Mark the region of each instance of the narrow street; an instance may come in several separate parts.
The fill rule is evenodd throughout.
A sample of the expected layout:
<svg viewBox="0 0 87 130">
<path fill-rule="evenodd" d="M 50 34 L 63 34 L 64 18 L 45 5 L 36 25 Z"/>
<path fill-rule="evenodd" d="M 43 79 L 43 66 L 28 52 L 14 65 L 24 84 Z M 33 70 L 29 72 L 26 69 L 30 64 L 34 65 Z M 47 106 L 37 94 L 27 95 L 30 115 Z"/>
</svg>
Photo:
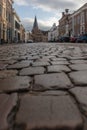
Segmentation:
<svg viewBox="0 0 87 130">
<path fill-rule="evenodd" d="M 6 45 L 0 46 L 0 118 L 0 130 L 87 130 L 87 118 L 86 120 L 87 112 L 87 44 L 72 44 L 68 43 L 64 44 L 52 43 L 36 43 L 30 44 Z"/>
</svg>

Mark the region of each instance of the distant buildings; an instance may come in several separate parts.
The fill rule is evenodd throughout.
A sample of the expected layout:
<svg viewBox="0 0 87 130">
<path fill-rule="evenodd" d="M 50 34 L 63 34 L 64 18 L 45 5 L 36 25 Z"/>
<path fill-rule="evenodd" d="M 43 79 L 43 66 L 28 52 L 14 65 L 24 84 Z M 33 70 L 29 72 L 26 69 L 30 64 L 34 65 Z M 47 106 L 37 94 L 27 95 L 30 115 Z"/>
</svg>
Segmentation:
<svg viewBox="0 0 87 130">
<path fill-rule="evenodd" d="M 54 42 L 58 40 L 59 32 L 59 28 L 60 27 L 56 26 L 55 22 L 49 31 L 48 34 L 48 41 L 50 42 Z"/>
<path fill-rule="evenodd" d="M 69 10 L 70 9 L 65 9 L 65 12 L 62 12 L 62 16 L 60 20 L 59 21 L 59 25 L 53 24 L 53 25 L 49 31 L 44 31 L 39 29 L 37 19 L 35 15 L 35 17 L 33 26 L 31 34 L 29 31 L 25 31 L 25 30 L 18 15 L 14 9 L 13 8 L 13 0 L 0 0 L 0 43 L 10 43 L 17 42 L 15 43 L 22 42 L 28 42 L 29 40 L 33 40 L 35 42 L 45 42 L 50 41 L 54 42 L 58 40 L 59 37 L 64 36 L 79 36 L 79 35 L 87 33 L 87 3 L 85 4 L 80 8 L 73 13 L 71 14 Z"/>
<path fill-rule="evenodd" d="M 65 12 L 62 12 L 62 17 L 59 21 L 59 36 L 69 36 L 70 35 L 69 28 L 69 20 L 70 14 L 68 13 L 68 9 L 65 9 Z"/>
<path fill-rule="evenodd" d="M 43 31 L 39 29 L 36 16 L 35 17 L 35 18 L 32 31 L 32 38 L 34 42 L 47 42 L 48 40 L 48 31 Z"/>
<path fill-rule="evenodd" d="M 59 36 L 72 36 L 73 35 L 78 36 L 82 34 L 87 33 L 87 3 L 85 4 L 80 8 L 73 13 L 71 15 L 68 11 L 68 9 L 64 10 L 66 11 L 62 13 L 62 17 L 59 21 Z"/>
<path fill-rule="evenodd" d="M 72 14 L 71 14 L 70 18 L 71 24 L 70 22 L 71 29 L 70 27 L 71 31 L 71 34 L 74 35 L 78 35 L 82 34 L 87 33 L 87 3 L 85 4 L 80 8 Z"/>
<path fill-rule="evenodd" d="M 32 33 L 28 31 L 25 31 L 25 41 L 26 43 L 30 41 L 33 41 L 32 37 Z"/>
<path fill-rule="evenodd" d="M 60 20 L 59 21 L 59 25 L 57 26 L 54 24 L 49 31 L 48 36 L 48 41 L 57 41 L 58 38 L 62 36 L 77 36 L 87 33 L 87 3 L 85 4 L 80 8 L 73 13 L 71 14 L 69 10 L 70 9 L 65 9 L 65 12 L 62 12 L 62 16 Z"/>
<path fill-rule="evenodd" d="M 24 34 L 25 30 L 23 26 L 22 27 L 20 19 L 19 17 L 13 8 L 13 0 L 0 0 L 0 43 L 8 43 L 24 41 L 25 37 L 24 39 Z"/>
</svg>

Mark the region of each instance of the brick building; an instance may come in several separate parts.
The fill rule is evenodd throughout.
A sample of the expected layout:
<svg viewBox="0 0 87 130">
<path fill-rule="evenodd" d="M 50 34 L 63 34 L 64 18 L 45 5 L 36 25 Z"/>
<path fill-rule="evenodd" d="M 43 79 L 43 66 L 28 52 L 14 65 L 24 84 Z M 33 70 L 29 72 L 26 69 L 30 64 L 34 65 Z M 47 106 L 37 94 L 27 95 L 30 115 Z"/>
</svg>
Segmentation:
<svg viewBox="0 0 87 130">
<path fill-rule="evenodd" d="M 79 35 L 85 33 L 87 33 L 87 3 L 85 4 L 71 15 L 71 18 L 70 18 L 72 22 L 71 23 L 73 24 L 69 25 L 73 28 L 71 28 L 72 32 L 72 35 Z"/>
<path fill-rule="evenodd" d="M 62 13 L 62 17 L 59 21 L 59 36 L 65 36 L 63 35 L 70 36 L 75 36 L 73 35 L 78 36 L 82 34 L 87 33 L 87 3 L 85 4 L 80 8 L 73 13 L 71 14 L 69 14 L 67 9 L 66 8 L 65 12 Z"/>
</svg>

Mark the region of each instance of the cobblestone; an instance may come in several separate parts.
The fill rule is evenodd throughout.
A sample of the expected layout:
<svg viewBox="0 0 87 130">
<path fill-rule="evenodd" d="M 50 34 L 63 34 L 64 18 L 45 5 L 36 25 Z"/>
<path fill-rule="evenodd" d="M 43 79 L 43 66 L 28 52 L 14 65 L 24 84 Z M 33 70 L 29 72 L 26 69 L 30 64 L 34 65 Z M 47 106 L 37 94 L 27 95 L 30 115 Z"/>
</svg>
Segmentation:
<svg viewBox="0 0 87 130">
<path fill-rule="evenodd" d="M 9 96 L 9 95 L 4 94 L 0 94 L 0 130 L 8 130 L 9 128 L 9 124 L 7 119 L 12 109 L 16 106 L 17 100 L 17 94 L 13 94 Z"/>
<path fill-rule="evenodd" d="M 49 89 L 59 89 L 59 88 L 63 89 L 67 89 L 73 86 L 72 85 L 72 84 L 69 79 L 65 73 L 57 73 L 59 74 L 53 73 L 55 74 L 50 74 L 38 75 L 34 77 L 35 83 L 36 85 L 40 85 L 45 87 Z"/>
<path fill-rule="evenodd" d="M 87 71 L 85 70 L 86 71 L 81 71 L 71 72 L 69 75 L 71 79 L 74 83 L 76 85 L 80 85 L 81 87 L 81 85 L 85 86 L 83 85 L 87 86 Z"/>
<path fill-rule="evenodd" d="M 28 82 L 31 82 L 31 78 L 29 77 L 24 76 L 26 77 L 19 76 L 16 76 L 14 77 L 9 77 L 4 79 L 0 79 L 0 92 L 5 92 L 3 91 L 8 92 L 17 91 L 21 90 L 20 91 L 24 90 L 28 90 L 30 86 L 30 83 Z"/>
<path fill-rule="evenodd" d="M 10 65 L 6 68 L 11 69 L 18 69 L 25 68 L 29 66 L 31 66 L 29 65 L 33 62 L 32 61 L 24 60 L 15 64 Z"/>
<path fill-rule="evenodd" d="M 75 97 L 78 102 L 79 102 L 80 106 L 81 109 L 86 116 L 87 116 L 87 87 L 82 88 L 84 87 L 76 87 L 70 90 L 70 91 Z"/>
<path fill-rule="evenodd" d="M 46 62 L 40 61 L 38 62 L 33 62 L 32 66 L 46 66 L 50 65 L 50 63 L 45 61 Z"/>
<path fill-rule="evenodd" d="M 37 130 L 75 130 L 87 130 L 87 44 L 79 44 L 73 43 L 75 44 L 55 43 L 34 43 L 32 44 L 20 44 L 0 45 L 0 130 L 32 130 L 30 129 Z"/>
<path fill-rule="evenodd" d="M 18 72 L 17 70 L 1 70 L 0 73 L 0 79 L 11 77 L 15 76 L 19 73 Z"/>
<path fill-rule="evenodd" d="M 51 61 L 51 64 L 54 65 L 69 65 L 69 62 L 65 61 Z"/>
<path fill-rule="evenodd" d="M 70 60 L 70 63 L 75 64 L 82 64 L 87 63 L 87 60 Z"/>
<path fill-rule="evenodd" d="M 87 70 L 87 64 L 83 64 L 85 63 L 81 64 L 75 64 L 68 66 L 73 70 Z"/>
<path fill-rule="evenodd" d="M 16 117 L 16 123 L 17 125 L 20 124 L 20 128 L 24 123 L 25 127 L 24 130 L 41 129 L 50 129 L 55 130 L 53 129 L 61 130 L 65 129 L 74 130 L 81 130 L 82 128 L 82 121 L 80 113 L 75 105 L 72 101 L 69 96 L 59 96 L 61 97 L 53 96 L 31 96 L 27 95 L 21 98 L 20 108 Z"/>
<path fill-rule="evenodd" d="M 23 76 L 30 75 L 43 74 L 45 70 L 44 67 L 31 67 L 23 69 L 20 71 L 20 75 L 22 76 L 25 75 Z"/>
<path fill-rule="evenodd" d="M 52 65 L 47 67 L 47 71 L 48 73 L 57 72 L 63 72 L 61 71 L 66 72 L 70 72 L 71 71 L 70 68 L 69 68 L 65 65 Z"/>
</svg>

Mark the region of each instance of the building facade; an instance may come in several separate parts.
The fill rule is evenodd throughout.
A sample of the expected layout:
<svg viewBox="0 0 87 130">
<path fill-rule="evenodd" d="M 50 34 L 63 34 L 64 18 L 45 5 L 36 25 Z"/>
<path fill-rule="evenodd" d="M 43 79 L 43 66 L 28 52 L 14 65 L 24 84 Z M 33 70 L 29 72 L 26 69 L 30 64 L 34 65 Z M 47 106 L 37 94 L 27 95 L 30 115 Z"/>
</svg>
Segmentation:
<svg viewBox="0 0 87 130">
<path fill-rule="evenodd" d="M 70 27 L 71 25 L 72 35 L 80 36 L 79 35 L 87 33 L 87 3 L 85 4 L 71 15 L 70 20 L 71 20 L 71 24 Z"/>
<path fill-rule="evenodd" d="M 3 24 L 3 17 L 2 19 L 3 15 L 3 0 L 0 0 L 0 43 L 3 41 L 1 41 L 3 38 L 3 28 L 2 30 Z"/>
<path fill-rule="evenodd" d="M 1 0 L 0 3 L 0 15 L 1 13 L 0 20 L 0 31 L 1 29 L 0 33 L 0 37 L 1 39 L 0 38 L 1 43 L 4 42 L 6 42 L 7 38 L 6 31 L 7 33 L 7 25 L 6 12 L 6 0 Z"/>
<path fill-rule="evenodd" d="M 12 10 L 13 0 L 0 0 L 0 43 L 8 42 L 12 42 Z"/>
<path fill-rule="evenodd" d="M 56 26 L 55 22 L 49 31 L 48 34 L 48 41 L 50 42 L 54 42 L 58 40 L 59 35 L 59 31 L 58 26 Z"/>
<path fill-rule="evenodd" d="M 26 43 L 30 41 L 32 41 L 33 43 L 32 34 L 32 33 L 28 31 L 25 31 L 25 41 Z"/>
<path fill-rule="evenodd" d="M 20 42 L 21 38 L 20 39 L 21 35 L 20 37 L 21 27 L 21 22 L 19 17 L 14 9 L 13 10 L 13 37 L 12 35 L 13 39 L 12 37 L 14 43 L 16 43 Z"/>
<path fill-rule="evenodd" d="M 15 42 L 24 41 L 25 37 L 25 30 L 23 26 L 21 25 L 19 16 L 17 14 L 14 10 L 13 7 L 13 0 L 0 0 L 0 43 L 11 43 L 15 41 Z"/>
<path fill-rule="evenodd" d="M 62 17 L 59 21 L 59 36 L 69 36 L 70 35 L 69 28 L 69 20 L 70 14 L 68 13 L 68 9 L 65 9 L 65 12 L 62 12 Z"/>
<path fill-rule="evenodd" d="M 20 28 L 20 41 L 21 43 L 25 42 L 25 29 L 23 25 L 21 23 Z"/>
<path fill-rule="evenodd" d="M 87 33 L 87 3 L 85 4 L 80 8 L 78 10 L 71 14 L 69 14 L 67 9 L 66 8 L 65 12 L 62 13 L 62 17 L 59 21 L 59 35 L 62 36 L 77 36 Z"/>
<path fill-rule="evenodd" d="M 12 12 L 13 8 L 12 10 L 13 0 L 6 0 L 6 13 L 7 27 L 7 41 L 8 43 L 12 43 L 12 33 L 13 27 L 12 20 L 12 16 L 13 16 Z"/>
</svg>

